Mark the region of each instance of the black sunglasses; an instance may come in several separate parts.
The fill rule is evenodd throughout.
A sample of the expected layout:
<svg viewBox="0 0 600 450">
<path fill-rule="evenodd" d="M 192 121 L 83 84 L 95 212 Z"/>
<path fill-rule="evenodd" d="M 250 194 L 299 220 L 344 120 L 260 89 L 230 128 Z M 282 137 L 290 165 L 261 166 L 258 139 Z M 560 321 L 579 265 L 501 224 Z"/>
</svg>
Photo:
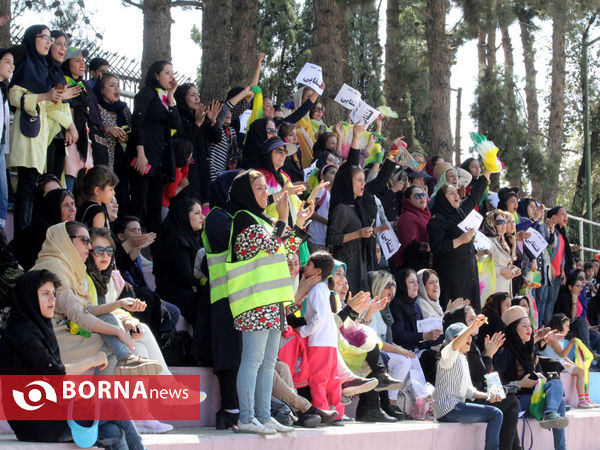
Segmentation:
<svg viewBox="0 0 600 450">
<path fill-rule="evenodd" d="M 114 248 L 112 247 L 105 247 L 97 246 L 92 249 L 93 253 L 97 256 L 101 256 L 106 253 L 107 256 L 112 256 L 114 253 Z"/>
<path fill-rule="evenodd" d="M 502 225 L 507 223 L 508 222 L 504 219 L 500 219 L 495 221 L 496 225 Z"/>
<path fill-rule="evenodd" d="M 70 235 L 69 237 L 72 239 L 77 238 L 81 239 L 81 241 L 87 246 L 88 244 L 89 246 L 91 242 L 89 237 L 84 235 Z"/>
</svg>

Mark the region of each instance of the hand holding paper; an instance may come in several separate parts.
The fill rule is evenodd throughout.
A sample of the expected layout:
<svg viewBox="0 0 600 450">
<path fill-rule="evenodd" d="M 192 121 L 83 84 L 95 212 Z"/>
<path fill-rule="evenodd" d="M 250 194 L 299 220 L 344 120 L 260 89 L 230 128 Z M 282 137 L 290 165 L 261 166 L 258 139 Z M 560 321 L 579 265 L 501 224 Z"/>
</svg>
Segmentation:
<svg viewBox="0 0 600 450">
<path fill-rule="evenodd" d="M 309 87 L 322 96 L 323 90 L 321 87 L 323 82 L 322 69 L 320 66 L 310 63 L 306 63 L 301 70 L 296 79 L 296 82 Z"/>
</svg>

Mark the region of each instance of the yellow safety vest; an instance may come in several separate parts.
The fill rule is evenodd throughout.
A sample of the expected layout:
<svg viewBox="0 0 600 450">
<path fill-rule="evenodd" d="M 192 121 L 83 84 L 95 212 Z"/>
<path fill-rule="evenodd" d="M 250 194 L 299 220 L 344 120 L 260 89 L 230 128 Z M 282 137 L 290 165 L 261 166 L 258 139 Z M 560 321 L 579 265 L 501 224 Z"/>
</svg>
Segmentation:
<svg viewBox="0 0 600 450">
<path fill-rule="evenodd" d="M 294 299 L 293 287 L 287 263 L 284 246 L 280 246 L 277 253 L 273 255 L 261 250 L 253 257 L 247 260 L 232 262 L 234 245 L 232 242 L 233 226 L 230 235 L 228 256 L 225 263 L 227 278 L 227 288 L 230 307 L 234 318 L 242 313 L 259 307 L 281 302 L 285 306 L 292 303 Z M 242 211 L 253 217 L 265 230 L 270 236 L 273 232 L 273 226 L 257 216 L 247 211 Z"/>
<path fill-rule="evenodd" d="M 206 254 L 208 267 L 210 287 L 210 300 L 212 304 L 228 296 L 227 285 L 227 271 L 225 263 L 228 255 L 228 250 L 218 253 L 212 253 L 210 243 L 207 236 L 205 227 L 201 235 Z M 227 212 L 217 207 L 213 207 L 206 217 L 206 221 L 214 209 L 220 209 L 231 217 Z"/>
</svg>

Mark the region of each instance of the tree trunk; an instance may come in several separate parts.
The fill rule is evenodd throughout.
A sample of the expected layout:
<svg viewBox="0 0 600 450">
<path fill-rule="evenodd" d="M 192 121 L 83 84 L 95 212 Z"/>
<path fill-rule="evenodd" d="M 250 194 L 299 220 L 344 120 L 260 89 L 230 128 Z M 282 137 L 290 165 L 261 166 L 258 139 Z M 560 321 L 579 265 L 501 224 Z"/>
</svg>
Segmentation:
<svg viewBox="0 0 600 450">
<path fill-rule="evenodd" d="M 541 198 L 546 205 L 552 205 L 556 202 L 560 164 L 562 155 L 564 139 L 565 92 L 566 60 L 565 42 L 566 24 L 566 5 L 558 3 L 553 19 L 552 54 L 552 63 L 550 110 L 548 125 L 548 155 L 544 191 Z"/>
<path fill-rule="evenodd" d="M 438 154 L 448 161 L 452 161 L 453 143 L 450 120 L 450 83 L 452 51 L 449 46 L 446 31 L 446 15 L 449 5 L 447 0 L 427 0 L 427 11 L 426 28 L 429 64 L 430 97 L 431 101 L 430 109 L 431 145 L 433 154 Z"/>
<path fill-rule="evenodd" d="M 486 51 L 486 34 L 481 26 L 478 26 L 478 44 L 477 48 L 478 52 L 478 83 L 481 84 L 487 70 Z M 482 119 L 482 114 L 478 113 L 477 122 L 479 133 L 483 132 L 484 126 Z M 484 106 L 483 96 L 477 94 L 478 110 L 479 112 L 483 111 Z"/>
<path fill-rule="evenodd" d="M 258 6 L 256 0 L 232 0 L 231 29 L 234 30 L 234 43 L 230 33 L 226 42 L 232 42 L 231 49 L 231 71 L 230 80 L 232 86 L 240 86 L 245 87 L 251 78 L 255 69 L 256 63 L 258 39 L 257 23 L 258 13 Z M 219 40 L 222 46 L 222 41 Z"/>
<path fill-rule="evenodd" d="M 385 125 L 388 136 L 403 136 L 411 151 L 423 151 L 415 135 L 415 120 L 412 114 L 411 96 L 409 91 L 405 88 L 406 84 L 401 78 L 401 73 L 399 66 L 406 63 L 401 56 L 401 50 L 402 42 L 399 24 L 399 0 L 388 0 L 386 14 L 387 32 L 385 48 L 385 74 L 384 89 L 386 101 L 386 105 L 398 113 L 399 117 L 397 120 L 386 120 Z"/>
<path fill-rule="evenodd" d="M 6 47 L 10 46 L 10 29 L 11 19 L 5 24 L 0 27 L 0 47 Z M 11 16 L 11 0 L 0 0 L 0 16 Z"/>
<path fill-rule="evenodd" d="M 328 123 L 334 123 L 347 118 L 348 110 L 337 104 L 333 100 L 344 82 L 344 73 L 347 63 L 347 53 L 345 18 L 346 3 L 342 0 L 313 0 L 314 23 L 313 46 L 313 62 L 322 67 L 323 75 L 326 85 L 322 100 L 326 109 Z"/>
<path fill-rule="evenodd" d="M 509 132 L 505 142 L 505 147 L 502 151 L 502 154 L 506 155 L 506 164 L 507 168 L 506 175 L 507 179 L 511 186 L 522 187 L 522 163 L 520 135 L 519 131 L 521 126 L 519 122 L 516 98 L 517 92 L 514 80 L 514 65 L 513 50 L 507 22 L 500 25 L 502 37 L 502 45 L 504 56 L 504 83 L 505 99 L 504 106 L 506 111 L 507 127 L 513 132 Z"/>
<path fill-rule="evenodd" d="M 143 81 L 148 67 L 154 62 L 160 60 L 171 61 L 171 49 L 170 45 L 171 41 L 171 0 L 144 0 L 143 5 L 143 47 L 141 67 L 142 77 Z"/>
<path fill-rule="evenodd" d="M 536 79 L 534 37 L 532 31 L 534 27 L 531 14 L 525 10 L 521 10 L 518 16 L 520 27 L 525 69 L 525 91 L 527 114 L 526 148 L 523 154 L 523 156 L 527 164 L 532 184 L 532 197 L 540 200 L 543 192 L 543 182 L 545 175 L 545 166 L 543 156 L 541 151 L 543 144 L 542 136 L 539 129 L 539 104 L 537 96 Z"/>
<path fill-rule="evenodd" d="M 200 97 L 202 102 L 206 103 L 213 99 L 223 99 L 230 86 L 230 68 L 231 64 L 229 43 L 233 41 L 229 38 L 231 31 L 231 1 L 213 0 L 204 0 L 203 5 L 202 30 L 202 55 Z M 241 45 L 241 41 L 236 41 L 235 45 Z M 247 78 L 251 77 L 250 73 Z"/>
</svg>

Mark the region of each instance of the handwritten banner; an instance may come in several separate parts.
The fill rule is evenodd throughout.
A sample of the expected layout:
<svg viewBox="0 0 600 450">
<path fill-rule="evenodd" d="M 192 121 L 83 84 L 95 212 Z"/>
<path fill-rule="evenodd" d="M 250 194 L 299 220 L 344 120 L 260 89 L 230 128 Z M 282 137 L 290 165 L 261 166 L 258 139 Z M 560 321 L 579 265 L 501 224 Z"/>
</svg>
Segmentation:
<svg viewBox="0 0 600 450">
<path fill-rule="evenodd" d="M 537 258 L 548 245 L 547 242 L 541 234 L 535 229 L 530 227 L 525 232 L 532 234 L 529 238 L 524 241 L 525 246 L 529 249 L 533 256 Z"/>
<path fill-rule="evenodd" d="M 457 226 L 464 232 L 472 230 L 478 230 L 483 220 L 483 216 L 473 209 Z"/>
<path fill-rule="evenodd" d="M 296 82 L 309 87 L 314 90 L 320 95 L 323 93 L 321 86 L 323 82 L 322 69 L 320 66 L 310 63 L 306 63 L 301 70 L 296 79 Z"/>
<path fill-rule="evenodd" d="M 361 100 L 361 93 L 350 86 L 344 83 L 334 100 L 336 102 L 341 105 L 345 108 L 352 110 L 356 107 Z"/>
<path fill-rule="evenodd" d="M 384 230 L 377 234 L 377 237 L 381 247 L 381 249 L 386 260 L 388 260 L 399 250 L 401 245 L 395 233 L 390 224 L 386 221 L 388 229 Z"/>
<path fill-rule="evenodd" d="M 376 120 L 380 113 L 377 109 L 372 107 L 365 102 L 360 100 L 356 107 L 352 111 L 350 114 L 351 121 L 355 124 L 362 124 L 368 127 L 374 120 Z"/>
</svg>

